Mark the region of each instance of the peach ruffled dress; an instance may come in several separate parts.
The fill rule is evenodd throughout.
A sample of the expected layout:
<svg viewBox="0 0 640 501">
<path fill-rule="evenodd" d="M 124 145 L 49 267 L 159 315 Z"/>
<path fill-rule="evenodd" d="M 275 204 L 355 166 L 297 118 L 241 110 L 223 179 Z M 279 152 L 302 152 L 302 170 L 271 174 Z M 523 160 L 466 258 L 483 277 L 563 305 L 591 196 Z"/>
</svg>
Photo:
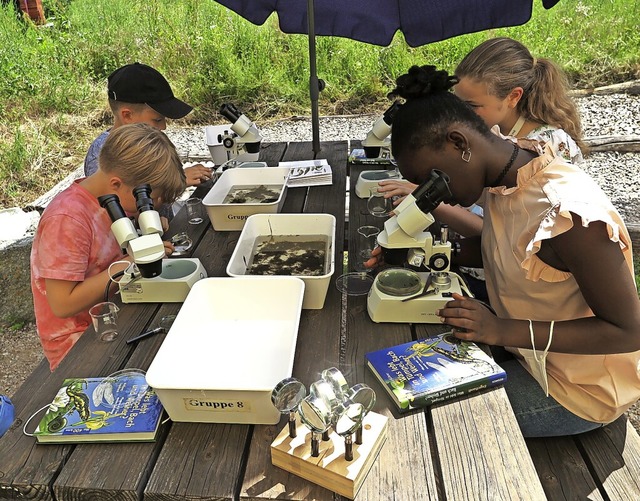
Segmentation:
<svg viewBox="0 0 640 501">
<path fill-rule="evenodd" d="M 485 216 L 482 237 L 482 250 L 487 288 L 491 304 L 499 317 L 545 321 L 561 321 L 593 315 L 572 274 L 552 268 L 537 257 L 542 241 L 568 231 L 573 225 L 570 212 L 578 215 L 586 227 L 593 221 L 602 221 L 606 224 L 610 240 L 619 244 L 633 276 L 633 263 L 630 237 L 620 215 L 596 182 L 581 169 L 567 162 L 559 154 L 553 139 L 543 147 L 537 141 L 519 140 L 519 145 L 528 149 L 536 149 L 541 155 L 518 170 L 516 187 L 498 187 L 485 190 L 483 203 Z M 604 423 L 612 422 L 640 398 L 640 351 L 629 353 L 606 355 L 579 355 L 549 352 L 546 364 L 550 395 L 571 412 L 586 420 Z M 528 350 L 508 348 L 529 371 L 524 355 Z M 585 332 L 585 336 L 598 334 Z"/>
</svg>

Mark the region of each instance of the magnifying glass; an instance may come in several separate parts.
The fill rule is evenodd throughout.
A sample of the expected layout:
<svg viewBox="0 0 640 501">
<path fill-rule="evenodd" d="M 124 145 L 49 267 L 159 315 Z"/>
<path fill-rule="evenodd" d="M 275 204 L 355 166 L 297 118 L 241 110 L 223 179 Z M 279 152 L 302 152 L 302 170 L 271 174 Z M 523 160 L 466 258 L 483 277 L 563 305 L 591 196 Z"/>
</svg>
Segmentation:
<svg viewBox="0 0 640 501">
<path fill-rule="evenodd" d="M 376 400 L 376 396 L 374 390 L 364 383 L 357 383 L 348 390 L 346 394 L 346 399 L 363 406 L 363 419 L 368 414 L 375 404 Z M 363 444 L 363 426 L 361 425 L 356 428 L 356 433 L 355 444 Z"/>
<path fill-rule="evenodd" d="M 309 391 L 309 395 L 323 401 L 331 413 L 333 412 L 335 408 L 339 405 L 342 399 L 342 395 L 337 395 L 334 388 L 334 385 L 325 379 L 321 379 L 311 384 Z M 322 440 L 327 442 L 330 438 L 327 426 L 322 435 Z"/>
<path fill-rule="evenodd" d="M 306 397 L 306 389 L 303 383 L 295 378 L 292 377 L 284 379 L 277 384 L 272 391 L 271 400 L 274 405 L 279 412 L 284 414 L 289 412 L 289 436 L 294 439 L 297 435 L 296 426 L 296 411 L 300 402 Z"/>
<path fill-rule="evenodd" d="M 302 423 L 310 429 L 312 433 L 311 444 L 311 457 L 319 457 L 319 449 L 320 437 L 324 432 L 328 430 L 331 425 L 331 421 L 332 413 L 326 402 L 322 399 L 312 395 L 308 395 L 301 401 L 298 409 Z"/>
<path fill-rule="evenodd" d="M 349 461 L 353 460 L 353 434 L 357 429 L 361 429 L 363 420 L 366 414 L 365 408 L 363 404 L 348 400 L 344 400 L 337 408 L 335 412 L 333 426 L 337 434 L 344 438 L 345 456 L 345 460 Z"/>
</svg>

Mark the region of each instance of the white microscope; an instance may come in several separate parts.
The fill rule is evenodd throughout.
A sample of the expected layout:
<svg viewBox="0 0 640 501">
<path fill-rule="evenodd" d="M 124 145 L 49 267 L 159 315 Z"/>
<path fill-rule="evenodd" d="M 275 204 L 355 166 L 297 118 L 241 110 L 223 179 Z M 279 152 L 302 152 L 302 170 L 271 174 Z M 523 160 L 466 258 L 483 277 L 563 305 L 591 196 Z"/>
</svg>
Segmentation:
<svg viewBox="0 0 640 501">
<path fill-rule="evenodd" d="M 451 243 L 448 239 L 448 230 L 444 225 L 438 240 L 427 230 L 435 221 L 430 212 L 442 202 L 451 198 L 447 175 L 434 169 L 429 179 L 417 188 L 394 209 L 395 215 L 385 222 L 384 229 L 378 236 L 378 243 L 381 247 L 385 262 L 398 267 L 385 269 L 377 275 L 368 295 L 367 308 L 370 317 L 374 322 L 437 323 L 441 322 L 435 312 L 446 304 L 454 293 L 471 295 L 464 282 L 457 274 L 450 271 Z"/>
<path fill-rule="evenodd" d="M 149 184 L 143 184 L 133 189 L 139 215 L 138 222 L 140 229 L 140 235 L 132 222 L 123 209 L 116 194 L 105 195 L 98 198 L 100 205 L 106 209 L 112 221 L 111 230 L 123 251 L 133 258 L 133 262 L 126 270 L 118 283 L 123 303 L 156 302 L 183 302 L 194 283 L 208 275 L 198 258 L 164 259 L 165 253 L 161 235 L 163 231 L 159 214 L 154 209 L 150 194 L 152 190 Z"/>
<path fill-rule="evenodd" d="M 258 159 L 262 137 L 257 127 L 231 103 L 224 103 L 220 109 L 220 113 L 232 123 L 231 128 L 231 132 L 229 132 L 222 137 L 222 143 L 228 153 L 229 160 L 234 159 L 240 161 L 257 161 Z"/>
<path fill-rule="evenodd" d="M 391 157 L 390 134 L 391 134 L 393 118 L 400 105 L 399 101 L 395 101 L 374 123 L 371 130 L 368 133 L 362 144 L 367 158 L 380 158 Z"/>
<path fill-rule="evenodd" d="M 368 158 L 388 159 L 389 163 L 393 164 L 390 136 L 392 128 L 393 117 L 401 105 L 399 101 L 395 101 L 374 123 L 371 129 L 362 143 L 365 155 Z M 355 194 L 360 198 L 368 198 L 371 194 L 371 192 L 377 190 L 379 181 L 390 179 L 404 180 L 399 172 L 397 168 L 392 170 L 366 170 L 361 172 L 356 183 L 355 190 Z"/>
</svg>

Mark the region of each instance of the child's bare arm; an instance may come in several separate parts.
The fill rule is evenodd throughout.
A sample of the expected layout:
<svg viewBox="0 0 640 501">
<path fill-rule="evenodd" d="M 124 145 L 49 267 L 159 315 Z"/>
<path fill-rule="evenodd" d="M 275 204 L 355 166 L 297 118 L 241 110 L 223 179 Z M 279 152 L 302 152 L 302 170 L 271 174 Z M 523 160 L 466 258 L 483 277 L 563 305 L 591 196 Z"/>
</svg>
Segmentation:
<svg viewBox="0 0 640 501">
<path fill-rule="evenodd" d="M 640 350 L 640 304 L 633 279 L 618 243 L 610 241 L 604 222 L 591 222 L 588 227 L 583 227 L 580 218 L 574 215 L 574 225 L 570 230 L 551 239 L 544 260 L 558 269 L 566 269 L 572 273 L 587 303 L 595 316 L 555 322 L 554 334 L 550 349 L 556 352 L 590 354 L 624 353 Z M 528 320 L 499 319 L 485 307 L 471 299 L 457 296 L 438 312 L 442 321 L 462 330 L 455 335 L 463 339 L 498 345 L 531 348 L 531 339 Z M 544 349 L 551 328 L 548 322 L 533 322 L 537 348 Z"/>
<path fill-rule="evenodd" d="M 46 296 L 49 304 L 54 314 L 61 318 L 65 318 L 70 317 L 87 310 L 95 304 L 104 300 L 104 296 L 105 288 L 109 279 L 109 271 L 106 270 L 98 274 L 88 278 L 81 282 L 77 282 L 54 279 L 45 279 Z M 126 268 L 127 264 L 118 264 L 112 266 L 110 272 L 112 275 Z"/>
</svg>

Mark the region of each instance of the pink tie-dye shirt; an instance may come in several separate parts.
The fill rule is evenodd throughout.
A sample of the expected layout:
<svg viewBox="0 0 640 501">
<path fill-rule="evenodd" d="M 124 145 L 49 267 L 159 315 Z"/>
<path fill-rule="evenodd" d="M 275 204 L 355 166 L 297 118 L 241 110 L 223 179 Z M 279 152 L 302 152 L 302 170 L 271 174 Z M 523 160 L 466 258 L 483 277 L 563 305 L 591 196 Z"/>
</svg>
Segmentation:
<svg viewBox="0 0 640 501">
<path fill-rule="evenodd" d="M 31 255 L 31 283 L 38 334 L 52 372 L 91 323 L 88 310 L 68 318 L 59 318 L 52 312 L 46 296 L 45 279 L 53 279 L 80 282 L 107 269 L 109 265 L 122 257 L 122 252 L 115 238 L 111 232 L 111 221 L 106 211 L 101 208 L 96 198 L 79 184 L 81 178 L 53 199 L 41 217 L 33 243 Z"/>
</svg>

